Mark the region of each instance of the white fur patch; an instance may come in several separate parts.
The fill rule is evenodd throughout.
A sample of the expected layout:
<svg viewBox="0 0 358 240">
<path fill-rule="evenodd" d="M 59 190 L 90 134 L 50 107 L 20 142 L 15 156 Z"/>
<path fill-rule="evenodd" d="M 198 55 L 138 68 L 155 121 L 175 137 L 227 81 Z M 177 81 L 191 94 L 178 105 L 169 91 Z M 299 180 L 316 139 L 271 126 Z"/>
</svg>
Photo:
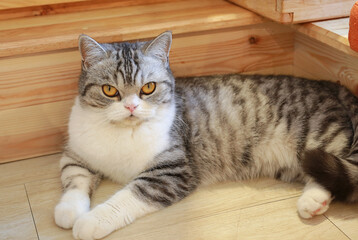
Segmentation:
<svg viewBox="0 0 358 240">
<path fill-rule="evenodd" d="M 163 110 L 157 109 L 154 118 L 135 127 L 121 127 L 115 124 L 109 122 L 102 109 L 85 109 L 80 106 L 78 99 L 77 99 L 72 111 L 69 123 L 69 147 L 85 160 L 93 170 L 97 170 L 113 180 L 119 182 L 127 182 L 145 169 L 149 162 L 153 160 L 155 156 L 166 149 L 169 144 L 169 132 L 175 113 L 174 105 L 170 110 L 166 109 Z"/>
</svg>

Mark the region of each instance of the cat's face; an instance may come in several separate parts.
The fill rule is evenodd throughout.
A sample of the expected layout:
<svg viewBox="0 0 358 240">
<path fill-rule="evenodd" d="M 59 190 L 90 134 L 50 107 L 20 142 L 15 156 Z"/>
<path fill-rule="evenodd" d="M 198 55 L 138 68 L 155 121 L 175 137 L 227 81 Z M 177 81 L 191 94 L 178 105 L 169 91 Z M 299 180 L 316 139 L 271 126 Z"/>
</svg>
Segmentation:
<svg viewBox="0 0 358 240">
<path fill-rule="evenodd" d="M 169 68 L 168 58 L 171 42 L 171 32 L 165 32 L 152 41 L 148 42 L 105 44 L 99 44 L 89 37 L 81 34 L 79 41 L 81 54 L 83 62 L 82 67 L 82 72 L 79 83 L 80 103 L 87 109 L 103 116 L 104 121 L 124 126 L 135 126 L 150 120 L 164 117 L 165 113 L 173 103 L 174 95 L 174 79 Z"/>
</svg>

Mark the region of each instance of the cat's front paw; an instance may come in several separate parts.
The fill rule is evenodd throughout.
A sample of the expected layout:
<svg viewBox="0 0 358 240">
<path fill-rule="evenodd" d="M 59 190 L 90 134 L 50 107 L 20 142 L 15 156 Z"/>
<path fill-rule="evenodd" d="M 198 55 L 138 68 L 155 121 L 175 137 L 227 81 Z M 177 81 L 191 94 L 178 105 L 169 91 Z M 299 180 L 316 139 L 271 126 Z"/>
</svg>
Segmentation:
<svg viewBox="0 0 358 240">
<path fill-rule="evenodd" d="M 63 228 L 68 229 L 72 228 L 76 220 L 83 214 L 89 211 L 89 198 L 86 194 L 74 191 L 70 191 L 65 193 L 62 198 L 58 204 L 55 208 L 55 221 L 58 226 Z"/>
<path fill-rule="evenodd" d="M 72 205 L 65 202 L 61 202 L 56 206 L 55 211 L 55 221 L 58 226 L 64 228 L 64 229 L 68 229 L 72 228 L 74 224 L 77 219 L 81 214 L 76 207 Z"/>
<path fill-rule="evenodd" d="M 90 240 L 96 239 L 100 239 L 106 236 L 115 230 L 116 230 L 116 224 L 112 220 L 110 216 L 105 216 L 107 215 L 104 210 L 102 213 L 98 210 L 103 206 L 97 206 L 95 209 L 81 216 L 75 223 L 73 229 L 73 235 L 75 239 Z"/>
</svg>

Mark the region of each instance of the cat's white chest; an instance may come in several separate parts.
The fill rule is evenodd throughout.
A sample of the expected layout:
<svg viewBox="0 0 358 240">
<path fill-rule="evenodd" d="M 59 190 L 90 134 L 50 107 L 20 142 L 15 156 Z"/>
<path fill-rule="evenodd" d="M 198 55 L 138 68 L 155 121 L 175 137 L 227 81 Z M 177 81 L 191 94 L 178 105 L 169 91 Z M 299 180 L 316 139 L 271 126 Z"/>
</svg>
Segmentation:
<svg viewBox="0 0 358 240">
<path fill-rule="evenodd" d="M 156 123 L 150 124 L 144 124 L 139 128 L 120 128 L 112 124 L 100 122 L 93 114 L 86 112 L 78 106 L 75 105 L 72 111 L 69 124 L 69 147 L 74 151 L 95 170 L 96 170 L 115 181 L 124 183 L 135 177 L 144 170 L 147 165 L 154 159 L 156 155 L 166 149 L 169 144 L 169 126 L 164 126 L 167 124 L 160 124 Z"/>
</svg>

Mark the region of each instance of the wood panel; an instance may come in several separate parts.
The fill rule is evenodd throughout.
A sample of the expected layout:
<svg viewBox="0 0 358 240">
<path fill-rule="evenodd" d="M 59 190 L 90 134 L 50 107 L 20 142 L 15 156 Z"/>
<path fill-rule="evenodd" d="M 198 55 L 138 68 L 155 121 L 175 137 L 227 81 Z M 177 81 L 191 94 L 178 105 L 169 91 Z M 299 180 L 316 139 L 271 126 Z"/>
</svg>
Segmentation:
<svg viewBox="0 0 358 240">
<path fill-rule="evenodd" d="M 195 32 L 225 28 L 245 26 L 263 22 L 262 18 L 251 12 L 238 7 L 232 7 L 232 4 L 222 0 L 201 0 L 199 5 L 192 1 L 183 1 L 175 0 L 169 4 L 163 3 L 150 4 L 145 7 L 139 6 L 125 7 L 119 8 L 117 12 L 114 10 L 108 17 L 104 11 L 99 11 L 99 18 L 95 17 L 98 11 L 94 11 L 89 15 L 82 12 L 71 14 L 69 18 L 62 14 L 58 15 L 27 18 L 26 27 L 16 27 L 16 20 L 5 20 L 1 22 L 0 33 L 0 57 L 39 52 L 76 47 L 78 34 L 85 33 L 96 38 L 100 41 L 107 42 L 130 40 L 150 37 L 166 30 L 172 30 L 175 34 Z M 8 25 L 15 26 L 7 30 Z M 45 20 L 51 18 L 50 24 Z M 87 18 L 91 15 L 91 19 Z M 71 22 L 67 21 L 71 18 Z"/>
<path fill-rule="evenodd" d="M 295 25 L 291 26 L 298 32 L 308 36 L 317 40 L 332 47 L 345 53 L 354 56 L 358 56 L 358 53 L 352 50 L 350 47 L 348 39 L 349 23 L 349 18 L 342 18 L 338 19 L 328 20 L 309 23 Z"/>
<path fill-rule="evenodd" d="M 311 219 L 300 219 L 295 209 L 298 198 L 292 198 L 285 200 L 276 202 L 251 208 L 244 209 L 240 211 L 240 220 L 238 226 L 238 235 L 237 240 L 259 240 L 274 239 L 297 240 L 309 240 L 313 239 L 318 240 L 338 240 L 336 239 L 347 240 L 351 239 L 348 237 L 337 228 L 324 216 L 316 216 Z"/>
<path fill-rule="evenodd" d="M 20 18 L 49 15 L 68 13 L 80 12 L 93 10 L 106 9 L 110 9 L 114 8 L 130 6 L 149 5 L 154 3 L 169 2 L 173 0 L 82 0 L 84 1 L 75 2 L 71 1 L 71 2 L 57 4 L 49 3 L 39 6 L 35 6 L 11 9 L 0 10 L 0 20 Z"/>
<path fill-rule="evenodd" d="M 329 220 L 343 231 L 346 235 L 350 237 L 350 239 L 358 239 L 358 232 L 355 227 L 358 225 L 358 209 L 356 203 L 352 204 L 337 203 L 337 202 L 332 205 L 331 204 L 331 209 L 325 214 Z"/>
<path fill-rule="evenodd" d="M 9 240 L 15 239 L 30 240 L 36 240 L 38 239 L 31 213 L 31 210 L 28 201 L 26 191 L 23 184 L 18 186 L 6 187 L 0 187 L 0 239 Z"/>
<path fill-rule="evenodd" d="M 0 152 L 1 150 L 0 162 L 9 161 L 52 153 L 60 151 L 66 134 L 66 125 L 71 105 L 77 90 L 77 81 L 80 70 L 80 62 L 77 50 L 70 50 L 15 58 L 5 58 L 0 61 L 0 66 L 4 66 L 0 69 L 0 95 L 2 99 L 0 107 Z M 178 76 L 207 75 L 211 74 L 241 72 L 258 72 L 292 74 L 293 52 L 293 42 L 294 36 L 292 30 L 274 23 L 267 23 L 239 29 L 230 29 L 219 31 L 210 31 L 197 34 L 190 34 L 174 35 L 171 57 L 171 64 L 174 74 Z"/>
<path fill-rule="evenodd" d="M 53 155 L 48 155 L 14 162 L 10 163 L 0 164 L 0 187 L 6 187 L 19 185 L 23 185 L 26 183 L 42 180 L 55 178 L 60 179 L 60 165 L 59 165 L 62 154 L 51 154 Z"/>
<path fill-rule="evenodd" d="M 263 0 L 257 0 L 253 1 L 249 0 L 228 0 L 240 6 L 248 9 L 263 16 L 278 22 L 283 23 L 292 23 L 293 21 L 293 14 L 291 13 L 283 13 L 277 10 L 277 1 L 280 1 L 278 0 L 269 0 L 271 1 Z"/>
<path fill-rule="evenodd" d="M 6 9 L 10 9 L 27 7 L 31 7 L 44 5 L 48 5 L 50 1 L 46 0 L 2 0 L 0 3 L 0 10 Z M 67 3 L 85 1 L 89 1 L 87 0 L 51 0 L 51 4 Z"/>
<path fill-rule="evenodd" d="M 356 0 L 309 0 L 311 1 L 303 0 L 278 0 L 278 6 L 281 6 L 281 13 L 293 13 L 293 23 L 308 22 L 327 19 L 331 19 L 345 17 L 349 16 L 352 7 Z"/>
<path fill-rule="evenodd" d="M 331 19 L 336 18 L 345 17 L 349 16 L 350 12 L 355 0 L 314 0 L 310 1 L 304 0 L 273 0 L 269 1 L 265 0 L 258 0 L 254 1 L 248 0 L 229 0 L 241 6 L 251 10 L 261 15 L 276 21 L 283 23 L 293 23 L 308 22 L 326 19 Z"/>
<path fill-rule="evenodd" d="M 358 96 L 358 80 L 356 76 L 358 75 L 358 55 L 353 56 L 334 48 L 319 41 L 302 34 L 298 33 L 296 35 L 294 61 L 294 74 L 298 76 L 309 77 L 309 78 L 329 80 L 340 83 L 350 89 L 354 94 Z"/>
</svg>

